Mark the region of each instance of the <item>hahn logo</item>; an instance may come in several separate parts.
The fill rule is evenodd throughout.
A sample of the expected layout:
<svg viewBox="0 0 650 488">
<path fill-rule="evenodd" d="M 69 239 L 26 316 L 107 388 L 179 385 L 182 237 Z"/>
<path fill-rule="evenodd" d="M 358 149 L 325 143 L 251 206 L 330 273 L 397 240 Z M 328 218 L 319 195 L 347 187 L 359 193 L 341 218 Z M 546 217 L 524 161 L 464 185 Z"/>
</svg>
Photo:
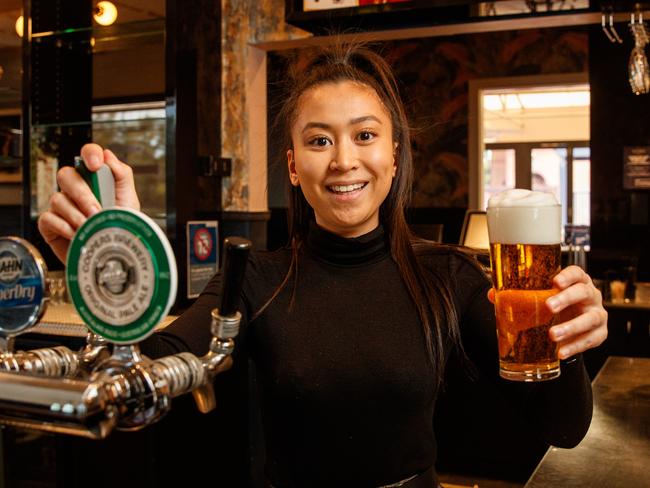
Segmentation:
<svg viewBox="0 0 650 488">
<path fill-rule="evenodd" d="M 21 259 L 18 259 L 13 253 L 6 251 L 0 254 L 0 282 L 7 284 L 15 282 L 21 275 L 23 267 L 23 263 Z"/>
</svg>

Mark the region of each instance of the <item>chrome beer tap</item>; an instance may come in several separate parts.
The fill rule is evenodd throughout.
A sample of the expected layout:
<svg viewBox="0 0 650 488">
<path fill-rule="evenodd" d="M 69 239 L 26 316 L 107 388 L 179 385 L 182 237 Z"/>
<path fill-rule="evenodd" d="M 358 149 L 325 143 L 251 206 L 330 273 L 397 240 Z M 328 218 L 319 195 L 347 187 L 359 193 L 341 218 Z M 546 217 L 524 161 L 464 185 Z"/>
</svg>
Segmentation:
<svg viewBox="0 0 650 488">
<path fill-rule="evenodd" d="M 154 327 L 165 317 L 174 301 L 177 288 L 177 274 L 174 254 L 165 235 L 152 219 L 138 211 L 114 206 L 114 184 L 111 172 L 107 167 L 96 173 L 90 173 L 78 157 L 74 164 L 105 209 L 90 217 L 78 230 L 70 244 L 67 257 L 66 279 L 73 305 L 90 331 L 86 347 L 77 354 L 61 347 L 23 353 L 21 362 L 7 356 L 7 368 L 0 367 L 0 422 L 11 425 L 94 438 L 105 438 L 113 429 L 136 430 L 155 422 L 169 410 L 172 398 L 192 392 L 200 411 L 207 412 L 216 407 L 212 383 L 214 376 L 232 367 L 233 338 L 238 334 L 241 317 L 237 309 L 246 264 L 251 245 L 249 241 L 237 237 L 225 239 L 222 272 L 223 293 L 219 308 L 212 311 L 212 337 L 207 354 L 201 357 L 185 352 L 153 360 L 141 355 L 138 343 L 154 332 Z M 112 354 L 107 358 L 108 344 L 112 344 Z M 0 282 L 7 277 L 0 267 Z M 6 342 L 10 343 L 15 331 L 11 331 Z"/>
<path fill-rule="evenodd" d="M 73 378 L 78 377 L 88 377 L 97 364 L 110 356 L 108 344 L 102 337 L 89 332 L 86 337 L 86 345 L 79 351 L 74 351 L 65 346 L 56 346 L 25 351 L 14 351 L 12 346 L 14 338 L 12 337 L 8 342 L 8 347 L 0 356 L 0 371 L 21 372 L 40 376 Z"/>
<path fill-rule="evenodd" d="M 45 287 L 47 268 L 39 252 L 29 242 L 17 237 L 0 237 L 0 371 L 19 372 L 52 377 L 72 377 L 89 374 L 98 362 L 109 356 L 107 342 L 95 334 L 88 333 L 85 347 L 80 351 L 73 351 L 63 345 L 27 351 L 14 351 L 15 340 L 18 335 L 29 331 L 43 315 L 49 301 Z"/>
<path fill-rule="evenodd" d="M 212 382 L 213 377 L 232 366 L 232 353 L 234 349 L 234 338 L 238 335 L 241 315 L 237 310 L 240 292 L 247 260 L 251 245 L 250 241 L 236 237 L 230 237 L 224 243 L 225 256 L 222 269 L 223 283 L 220 307 L 211 311 L 211 327 L 212 337 L 208 353 L 199 358 L 189 353 L 181 353 L 154 361 L 153 369 L 157 376 L 165 378 L 170 388 L 170 396 L 175 397 L 191 391 L 199 410 L 204 413 L 211 411 L 216 405 Z"/>
<path fill-rule="evenodd" d="M 140 353 L 138 343 L 115 344 L 112 356 L 99 365 L 88 379 L 68 379 L 41 377 L 19 373 L 0 373 L 0 423 L 46 431 L 77 435 L 92 438 L 104 438 L 115 428 L 122 430 L 138 430 L 158 420 L 170 409 L 170 399 L 189 392 L 193 393 L 200 411 L 207 412 L 214 408 L 215 402 L 212 384 L 213 377 L 232 366 L 233 339 L 238 333 L 241 316 L 237 309 L 250 242 L 240 238 L 229 238 L 224 241 L 224 260 L 222 268 L 223 290 L 220 307 L 212 312 L 212 338 L 208 354 L 200 358 L 186 352 L 151 361 Z M 142 332 L 146 337 L 152 330 L 146 331 Z M 130 335 L 131 331 L 126 329 L 125 334 Z"/>
</svg>

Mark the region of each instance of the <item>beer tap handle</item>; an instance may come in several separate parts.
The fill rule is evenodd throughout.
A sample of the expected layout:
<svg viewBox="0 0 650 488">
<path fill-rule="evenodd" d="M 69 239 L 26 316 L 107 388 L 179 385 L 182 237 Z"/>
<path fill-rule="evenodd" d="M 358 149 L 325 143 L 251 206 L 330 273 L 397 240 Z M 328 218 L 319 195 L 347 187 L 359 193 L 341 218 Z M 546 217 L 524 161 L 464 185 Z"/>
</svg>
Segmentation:
<svg viewBox="0 0 650 488">
<path fill-rule="evenodd" d="M 203 363 L 209 374 L 209 380 L 199 387 L 191 391 L 200 412 L 207 413 L 216 407 L 216 399 L 211 379 L 220 372 L 230 368 L 232 361 L 231 355 L 234 347 L 233 338 L 238 334 L 241 315 L 237 310 L 247 261 L 251 246 L 250 241 L 239 237 L 230 237 L 224 240 L 224 255 L 222 263 L 222 289 L 221 300 L 219 308 L 212 311 L 212 324 L 211 328 L 213 337 L 210 346 L 210 351 L 203 359 Z"/>
<path fill-rule="evenodd" d="M 88 185 L 99 202 L 102 208 L 109 208 L 115 206 L 115 184 L 112 172 L 108 166 L 104 165 L 94 172 L 90 171 L 81 157 L 78 156 L 74 158 L 74 164 L 75 168 Z"/>
<path fill-rule="evenodd" d="M 224 250 L 222 265 L 222 287 L 221 302 L 219 308 L 219 314 L 223 317 L 228 317 L 236 314 L 249 252 L 251 248 L 251 241 L 240 237 L 229 237 L 224 240 L 223 248 Z"/>
</svg>

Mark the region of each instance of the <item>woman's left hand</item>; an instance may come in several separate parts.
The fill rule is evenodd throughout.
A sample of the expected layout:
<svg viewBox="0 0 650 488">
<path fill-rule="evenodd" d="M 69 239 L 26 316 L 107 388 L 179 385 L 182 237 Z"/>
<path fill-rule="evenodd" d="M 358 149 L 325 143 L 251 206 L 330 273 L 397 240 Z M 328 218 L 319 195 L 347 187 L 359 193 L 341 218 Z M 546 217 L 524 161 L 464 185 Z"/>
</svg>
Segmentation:
<svg viewBox="0 0 650 488">
<path fill-rule="evenodd" d="M 546 300 L 546 305 L 551 311 L 559 315 L 560 323 L 550 328 L 549 333 L 552 339 L 559 344 L 558 355 L 560 359 L 565 359 L 600 345 L 607 337 L 607 313 L 603 306 L 601 293 L 594 285 L 589 275 L 578 266 L 569 266 L 556 275 L 553 281 L 555 286 L 560 292 Z"/>
</svg>

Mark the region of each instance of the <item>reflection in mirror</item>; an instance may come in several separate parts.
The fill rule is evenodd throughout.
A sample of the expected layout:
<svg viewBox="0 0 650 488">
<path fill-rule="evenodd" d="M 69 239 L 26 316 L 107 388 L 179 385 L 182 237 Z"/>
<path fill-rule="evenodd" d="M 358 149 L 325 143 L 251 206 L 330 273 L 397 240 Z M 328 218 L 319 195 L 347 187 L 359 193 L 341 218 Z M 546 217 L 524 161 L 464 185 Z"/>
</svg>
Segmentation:
<svg viewBox="0 0 650 488">
<path fill-rule="evenodd" d="M 164 0 L 127 0 L 114 3 L 117 8 L 117 19 L 109 26 L 93 25 L 93 86 L 92 141 L 112 150 L 118 158 L 133 166 L 136 185 L 143 212 L 153 218 L 164 230 L 166 213 L 165 91 L 165 24 L 166 6 Z"/>
<path fill-rule="evenodd" d="M 113 105 L 97 106 L 93 108 L 93 141 L 104 147 L 108 147 L 122 160 L 129 163 L 133 167 L 137 192 L 141 203 L 141 210 L 156 221 L 165 230 L 166 181 L 165 176 L 165 101 Z"/>
</svg>

